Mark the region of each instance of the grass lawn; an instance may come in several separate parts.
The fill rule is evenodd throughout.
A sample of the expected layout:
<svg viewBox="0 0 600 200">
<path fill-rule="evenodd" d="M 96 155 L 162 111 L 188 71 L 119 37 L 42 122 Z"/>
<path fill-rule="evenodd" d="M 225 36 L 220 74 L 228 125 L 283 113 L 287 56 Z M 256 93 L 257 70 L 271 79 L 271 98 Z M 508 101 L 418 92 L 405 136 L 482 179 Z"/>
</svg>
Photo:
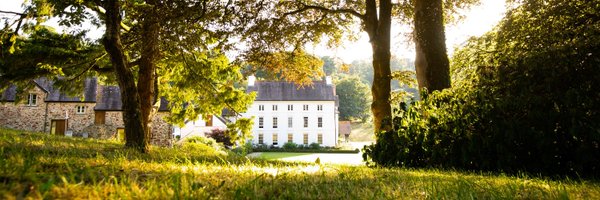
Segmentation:
<svg viewBox="0 0 600 200">
<path fill-rule="evenodd" d="M 374 131 L 373 126 L 373 124 L 369 122 L 364 123 L 358 122 L 352 122 L 351 125 L 351 133 L 349 137 L 349 141 L 356 142 L 362 142 L 375 141 L 375 137 L 373 131 Z"/>
<path fill-rule="evenodd" d="M 295 157 L 300 156 L 309 155 L 312 153 L 302 153 L 284 152 L 263 152 L 257 157 L 260 158 L 268 160 L 275 160 L 285 158 Z"/>
<path fill-rule="evenodd" d="M 155 147 L 146 155 L 122 148 L 122 144 L 113 141 L 59 137 L 51 135 L 0 129 L 0 199 L 204 199 L 214 198 L 223 199 L 569 199 L 600 199 L 600 186 L 597 182 L 582 180 L 551 180 L 521 176 L 510 176 L 435 170 L 371 168 L 360 166 L 320 165 L 259 160 L 253 160 L 201 145 L 188 145 L 168 149 Z"/>
</svg>

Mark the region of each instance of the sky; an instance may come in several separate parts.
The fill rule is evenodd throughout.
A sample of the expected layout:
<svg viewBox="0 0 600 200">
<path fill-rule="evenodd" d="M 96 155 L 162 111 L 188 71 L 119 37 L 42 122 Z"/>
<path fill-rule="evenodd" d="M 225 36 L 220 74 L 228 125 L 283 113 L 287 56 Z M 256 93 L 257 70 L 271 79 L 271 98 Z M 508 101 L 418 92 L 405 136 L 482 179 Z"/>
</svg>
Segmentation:
<svg viewBox="0 0 600 200">
<path fill-rule="evenodd" d="M 474 6 L 469 9 L 462 12 L 466 15 L 465 19 L 453 25 L 446 26 L 446 43 L 449 56 L 452 56 L 453 50 L 461 45 L 469 38 L 473 36 L 479 36 L 492 29 L 505 14 L 505 0 L 481 0 L 480 6 Z M 307 45 L 307 52 L 315 54 L 319 56 L 330 56 L 339 58 L 346 63 L 350 63 L 355 60 L 371 60 L 372 51 L 366 33 L 361 32 L 358 40 L 353 42 L 347 41 L 340 47 L 332 49 L 328 49 L 325 45 Z M 410 32 L 409 28 L 396 25 L 392 25 L 392 44 L 391 55 L 403 58 L 414 59 L 414 45 L 406 42 L 407 38 L 401 34 Z M 21 5 L 24 0 L 1 0 L 0 6 L 0 10 L 21 12 Z M 99 28 L 93 27 L 89 33 L 98 37 L 102 36 L 103 29 Z M 51 20 L 48 25 L 53 26 L 57 26 L 56 20 Z M 82 29 L 86 29 L 92 25 L 83 25 Z M 56 28 L 60 31 L 62 29 Z"/>
</svg>

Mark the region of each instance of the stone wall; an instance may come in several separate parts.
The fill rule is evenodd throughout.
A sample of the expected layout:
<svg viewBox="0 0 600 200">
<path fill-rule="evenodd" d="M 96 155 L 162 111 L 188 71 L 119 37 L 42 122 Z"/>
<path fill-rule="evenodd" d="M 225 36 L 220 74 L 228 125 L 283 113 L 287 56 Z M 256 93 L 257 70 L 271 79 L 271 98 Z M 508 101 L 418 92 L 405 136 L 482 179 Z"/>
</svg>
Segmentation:
<svg viewBox="0 0 600 200">
<path fill-rule="evenodd" d="M 0 126 L 8 128 L 15 129 L 31 131 L 36 131 L 40 132 L 44 131 L 44 118 L 46 106 L 44 100 L 46 96 L 46 93 L 38 87 L 35 87 L 28 92 L 31 94 L 37 94 L 37 102 L 35 106 L 29 106 L 28 104 L 27 95 L 24 100 L 17 104 L 13 102 L 6 102 L 0 103 Z"/>
<path fill-rule="evenodd" d="M 74 131 L 73 132 L 74 135 L 80 136 L 84 128 L 88 127 L 94 123 L 94 109 L 95 103 L 69 102 L 47 102 L 48 111 L 48 115 L 46 123 L 46 132 L 50 132 L 52 120 L 60 120 L 67 119 L 67 125 L 66 130 Z M 85 106 L 85 111 L 81 114 L 77 114 L 77 106 Z"/>
<path fill-rule="evenodd" d="M 95 103 L 73 102 L 45 102 L 46 94 L 40 87 L 35 87 L 28 92 L 37 95 L 36 106 L 29 106 L 27 99 L 17 104 L 13 102 L 6 102 L 0 103 L 0 127 L 22 130 L 51 133 L 51 120 L 68 120 L 66 130 L 73 130 L 73 136 L 81 136 L 86 132 L 90 138 L 108 139 L 114 137 L 118 128 L 124 128 L 124 124 L 121 111 L 107 111 L 105 117 L 105 124 L 95 125 Z M 151 144 L 162 146 L 172 146 L 172 137 L 173 126 L 167 123 L 163 118 L 169 114 L 168 112 L 160 112 L 155 115 L 152 129 Z M 85 106 L 85 111 L 81 114 L 77 113 L 77 106 Z"/>
</svg>

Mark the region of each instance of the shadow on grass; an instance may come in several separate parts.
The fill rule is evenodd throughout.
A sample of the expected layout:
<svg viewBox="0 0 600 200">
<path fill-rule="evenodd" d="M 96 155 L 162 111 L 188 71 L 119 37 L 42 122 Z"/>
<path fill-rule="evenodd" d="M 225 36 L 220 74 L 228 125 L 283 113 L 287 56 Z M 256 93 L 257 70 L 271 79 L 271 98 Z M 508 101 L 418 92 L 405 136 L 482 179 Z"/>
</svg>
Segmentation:
<svg viewBox="0 0 600 200">
<path fill-rule="evenodd" d="M 143 154 L 122 148 L 117 142 L 58 137 L 38 134 L 4 133 L 0 129 L 0 198 L 20 198 L 103 199 L 108 198 L 133 199 L 162 199 L 185 198 L 197 199 L 210 198 L 235 199 L 442 199 L 462 199 L 466 198 L 487 199 L 559 199 L 564 198 L 587 199 L 596 199 L 600 197 L 598 183 L 565 181 L 553 181 L 515 177 L 479 175 L 448 171 L 395 169 L 321 165 L 261 160 L 252 160 L 239 156 L 225 154 L 205 149 L 155 148 L 148 154 Z"/>
</svg>

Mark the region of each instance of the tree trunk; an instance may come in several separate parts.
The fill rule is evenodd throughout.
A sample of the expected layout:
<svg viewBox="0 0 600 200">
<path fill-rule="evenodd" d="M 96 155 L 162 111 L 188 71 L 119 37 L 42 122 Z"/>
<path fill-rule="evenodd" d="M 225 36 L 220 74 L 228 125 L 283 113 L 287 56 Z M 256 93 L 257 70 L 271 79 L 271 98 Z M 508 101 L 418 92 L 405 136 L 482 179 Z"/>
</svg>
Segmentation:
<svg viewBox="0 0 600 200">
<path fill-rule="evenodd" d="M 373 114 L 374 128 L 375 133 L 379 133 L 381 131 L 387 131 L 392 129 L 391 118 L 390 94 L 391 90 L 390 81 L 391 81 L 390 58 L 390 39 L 391 17 L 391 9 L 392 7 L 391 0 L 379 0 L 379 17 L 377 14 L 377 5 L 376 0 L 367 0 L 366 5 L 365 20 L 363 21 L 365 29 L 369 36 L 373 52 L 373 65 L 374 71 L 372 89 L 373 102 L 371 108 Z"/>
<path fill-rule="evenodd" d="M 110 57 L 120 89 L 125 130 L 126 147 L 134 148 L 143 152 L 147 152 L 148 145 L 148 141 L 145 135 L 147 128 L 143 122 L 143 116 L 141 110 L 140 100 L 133 73 L 127 65 L 127 59 L 122 44 L 120 34 L 121 12 L 120 5 L 118 0 L 110 0 L 105 1 L 106 19 L 106 30 L 102 41 L 104 46 Z"/>
<path fill-rule="evenodd" d="M 156 0 L 148 0 L 147 3 L 151 6 L 146 11 L 143 18 L 141 31 L 142 37 L 142 51 L 139 64 L 138 82 L 137 86 L 140 99 L 141 99 L 140 103 L 143 125 L 145 130 L 144 135 L 147 140 L 151 140 L 152 136 L 151 130 L 153 117 L 157 110 L 159 109 L 153 106 L 158 100 L 156 92 L 157 85 L 155 85 L 156 81 L 156 76 L 155 72 L 156 68 L 156 62 L 159 56 L 159 34 L 160 28 L 158 20 L 158 6 Z"/>
<path fill-rule="evenodd" d="M 416 46 L 416 53 L 415 64 L 418 83 L 420 89 L 427 88 L 428 92 L 445 89 L 450 87 L 449 63 L 445 43 L 445 36 L 443 20 L 442 0 L 416 0 L 414 9 L 415 13 L 414 18 L 415 27 L 414 34 L 414 39 Z"/>
</svg>

